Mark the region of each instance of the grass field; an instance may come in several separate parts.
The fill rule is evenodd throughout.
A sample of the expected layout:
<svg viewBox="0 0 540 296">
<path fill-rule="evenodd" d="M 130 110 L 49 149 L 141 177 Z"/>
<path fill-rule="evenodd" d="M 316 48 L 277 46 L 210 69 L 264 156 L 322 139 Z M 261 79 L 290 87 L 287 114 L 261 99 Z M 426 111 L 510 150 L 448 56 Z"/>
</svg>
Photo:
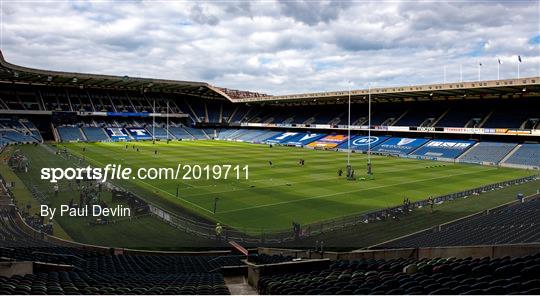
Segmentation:
<svg viewBox="0 0 540 296">
<path fill-rule="evenodd" d="M 216 248 L 223 247 L 223 244 L 197 237 L 172 227 L 158 218 L 148 215 L 138 217 L 104 225 L 96 225 L 92 226 L 88 223 L 95 221 L 94 217 L 73 217 L 56 215 L 54 223 L 54 235 L 63 238 L 83 243 L 113 247 L 120 247 L 140 249 L 165 250 L 197 250 L 201 248 Z M 74 159 L 67 159 L 63 156 L 56 155 L 40 146 L 24 145 L 16 147 L 28 157 L 30 165 L 28 172 L 14 172 L 6 165 L 0 163 L 0 173 L 6 180 L 15 181 L 16 185 L 13 191 L 15 200 L 26 211 L 25 205 L 29 203 L 32 205 L 30 212 L 32 214 L 39 212 L 39 202 L 33 198 L 28 188 L 34 187 L 41 192 L 51 207 L 58 208 L 63 204 L 68 204 L 71 199 L 78 200 L 80 192 L 75 186 L 68 186 L 68 182 L 64 180 L 59 182 L 60 191 L 58 195 L 53 194 L 53 185 L 46 180 L 41 180 L 40 171 L 42 167 L 54 167 L 63 168 L 72 167 L 78 162 Z M 104 189 L 101 195 L 101 199 L 111 206 L 117 205 L 112 200 L 111 192 Z M 6 149 L 1 156 L 6 157 L 11 152 Z"/>
<path fill-rule="evenodd" d="M 396 158 L 395 157 L 373 157 L 374 179 L 365 181 L 348 181 L 337 176 L 337 170 L 345 166 L 346 154 L 332 151 L 315 151 L 301 148 L 279 147 L 270 148 L 266 145 L 207 140 L 164 143 L 139 142 L 134 144 L 142 151 L 136 152 L 130 144 L 126 151 L 124 143 L 70 143 L 64 145 L 74 154 L 83 156 L 95 165 L 118 164 L 133 168 L 167 167 L 176 168 L 178 163 L 204 166 L 218 164 L 249 165 L 249 180 L 127 180 L 123 185 L 159 206 L 174 211 L 186 208 L 210 219 L 247 231 L 259 229 L 289 229 L 292 221 L 306 224 L 400 204 L 406 196 L 413 201 L 510 179 L 531 175 L 528 171 L 522 170 Z M 351 163 L 359 176 L 365 171 L 366 155 L 352 154 Z M 215 197 L 219 198 L 216 215 L 212 212 Z M 297 161 L 302 158 L 306 161 L 305 167 L 299 166 Z M 175 196 L 179 186 L 179 199 Z M 272 168 L 267 161 L 273 161 Z M 158 154 L 153 154 L 157 148 Z"/>
</svg>

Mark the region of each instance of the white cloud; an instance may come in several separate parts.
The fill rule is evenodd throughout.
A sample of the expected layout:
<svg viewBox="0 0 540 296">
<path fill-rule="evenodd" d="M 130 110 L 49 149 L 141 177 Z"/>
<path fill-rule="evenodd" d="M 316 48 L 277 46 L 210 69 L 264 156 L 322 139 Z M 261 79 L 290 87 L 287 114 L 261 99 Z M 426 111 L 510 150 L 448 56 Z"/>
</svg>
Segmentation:
<svg viewBox="0 0 540 296">
<path fill-rule="evenodd" d="M 132 2 L 76 1 L 28 2 L 2 1 L 2 49 L 8 61 L 26 66 L 49 69 L 198 81 L 205 81 L 219 86 L 279 94 L 342 89 L 347 87 L 346 81 L 352 80 L 358 88 L 371 81 L 379 86 L 442 82 L 443 66 L 447 66 L 447 81 L 459 80 L 459 64 L 463 65 L 464 79 L 476 80 L 478 60 L 483 62 L 482 76 L 486 79 L 496 79 L 497 58 L 502 58 L 501 78 L 516 77 L 516 55 L 522 55 L 521 77 L 540 75 L 540 44 L 529 41 L 539 35 L 539 1 L 420 2 L 314 1 L 260 1 L 256 2 L 238 1 L 136 1 Z"/>
</svg>

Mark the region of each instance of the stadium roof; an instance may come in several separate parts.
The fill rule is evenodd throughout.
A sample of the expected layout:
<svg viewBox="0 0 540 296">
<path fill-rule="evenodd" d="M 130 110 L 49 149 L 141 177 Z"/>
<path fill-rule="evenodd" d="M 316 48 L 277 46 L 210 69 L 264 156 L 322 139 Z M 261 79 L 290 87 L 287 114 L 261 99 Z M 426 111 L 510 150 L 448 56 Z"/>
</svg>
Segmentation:
<svg viewBox="0 0 540 296">
<path fill-rule="evenodd" d="M 437 100 L 506 98 L 526 95 L 529 96 L 533 95 L 540 96 L 540 77 L 526 77 L 528 78 L 483 81 L 463 82 L 409 86 L 375 88 L 367 89 L 351 90 L 350 94 L 352 102 L 367 102 L 369 93 L 374 102 L 395 102 L 418 101 Z M 344 102 L 348 100 L 349 94 L 349 90 L 325 92 L 296 94 L 278 96 L 236 99 L 235 102 L 266 102 L 272 104 L 314 104 Z"/>
<path fill-rule="evenodd" d="M 204 82 L 183 81 L 121 76 L 54 71 L 29 68 L 16 65 L 6 62 L 0 50 L 0 81 L 13 83 L 91 88 L 132 90 L 144 92 L 154 92 L 173 93 L 213 99 L 226 99 L 233 102 L 242 103 L 299 104 L 312 104 L 341 103 L 347 101 L 349 94 L 349 90 L 325 92 L 296 94 L 275 96 L 216 87 Z M 540 77 L 526 77 L 528 78 L 499 80 L 448 83 L 411 86 L 389 87 L 367 89 L 351 90 L 351 101 L 356 102 L 367 102 L 369 92 L 374 102 L 395 102 L 456 99 L 501 98 L 528 95 L 540 95 Z"/>
<path fill-rule="evenodd" d="M 67 72 L 36 69 L 19 66 L 6 62 L 0 50 L 0 81 L 18 83 L 42 85 L 65 86 L 88 88 L 115 89 L 133 90 L 145 92 L 154 92 L 175 93 L 208 98 L 212 99 L 225 98 L 230 100 L 229 96 L 222 91 L 204 82 L 182 81 L 121 76 Z"/>
</svg>

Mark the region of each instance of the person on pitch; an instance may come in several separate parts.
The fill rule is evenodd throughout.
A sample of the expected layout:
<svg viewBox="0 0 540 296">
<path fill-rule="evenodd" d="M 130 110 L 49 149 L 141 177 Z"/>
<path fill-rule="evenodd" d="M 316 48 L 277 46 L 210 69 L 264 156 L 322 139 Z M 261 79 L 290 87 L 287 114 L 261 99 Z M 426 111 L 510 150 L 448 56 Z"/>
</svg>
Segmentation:
<svg viewBox="0 0 540 296">
<path fill-rule="evenodd" d="M 216 238 L 220 241 L 221 241 L 221 237 L 223 229 L 220 223 L 218 222 L 216 225 L 215 230 Z"/>
</svg>

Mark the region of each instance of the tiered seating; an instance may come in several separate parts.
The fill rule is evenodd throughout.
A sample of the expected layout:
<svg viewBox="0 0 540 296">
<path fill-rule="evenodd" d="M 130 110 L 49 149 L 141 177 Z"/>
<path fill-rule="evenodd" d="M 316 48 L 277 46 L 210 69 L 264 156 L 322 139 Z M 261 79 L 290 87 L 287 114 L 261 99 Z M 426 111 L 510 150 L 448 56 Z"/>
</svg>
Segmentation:
<svg viewBox="0 0 540 296">
<path fill-rule="evenodd" d="M 7 130 L 9 131 L 4 131 L 0 132 L 1 137 L 7 141 L 7 142 L 18 143 L 34 143 L 39 141 L 35 138 L 35 137 L 30 134 L 26 134 L 12 130 Z"/>
<path fill-rule="evenodd" d="M 85 140 L 82 134 L 80 129 L 77 127 L 67 126 L 63 126 L 57 128 L 61 141 L 83 141 Z"/>
<path fill-rule="evenodd" d="M 441 106 L 435 105 L 418 103 L 412 108 L 402 117 L 395 123 L 392 125 L 401 126 L 429 126 L 434 122 L 429 120 L 430 118 L 434 120 L 441 116 L 446 108 L 446 106 L 442 105 Z"/>
<path fill-rule="evenodd" d="M 264 133 L 259 135 L 252 138 L 251 141 L 255 143 L 259 143 L 269 138 L 282 133 L 283 132 L 277 131 L 267 131 Z"/>
<path fill-rule="evenodd" d="M 512 143 L 488 142 L 480 142 L 469 151 L 460 159 L 462 162 L 475 163 L 483 163 L 485 162 L 490 163 L 497 164 L 518 144 Z"/>
<path fill-rule="evenodd" d="M 530 166 L 540 167 L 540 144 L 530 144 L 526 143 L 521 145 L 521 147 L 516 150 L 504 163 L 521 165 Z"/>
<path fill-rule="evenodd" d="M 540 200 L 536 200 L 525 203 L 507 207 L 502 209 L 493 211 L 487 215 L 473 217 L 454 224 L 437 232 L 427 231 L 398 240 L 387 243 L 381 246 L 386 248 L 415 247 L 454 246 L 483 245 L 521 243 L 540 242 L 540 233 L 537 228 L 540 223 Z"/>
<path fill-rule="evenodd" d="M 42 142 L 43 140 L 41 135 L 39 131 L 35 125 L 33 123 L 26 119 L 20 119 L 20 123 L 23 124 L 30 132 L 32 137 L 33 136 L 38 142 Z"/>
<path fill-rule="evenodd" d="M 74 271 L 70 272 L 57 272 L 30 274 L 23 276 L 14 276 L 10 278 L 0 277 L 0 293 L 4 295 L 37 294 L 45 294 L 50 295 L 69 294 L 134 295 L 162 294 L 169 295 L 215 295 L 230 294 L 224 282 L 223 275 L 215 273 L 171 274 L 129 274 L 121 273 L 105 274 L 89 272 Z"/>
<path fill-rule="evenodd" d="M 363 259 L 351 261 L 338 261 L 331 265 L 329 269 L 300 273 L 277 275 L 262 277 L 259 281 L 259 293 L 264 294 L 305 294 L 312 295 L 329 294 L 336 295 L 359 294 L 385 294 L 389 295 L 402 294 L 510 294 L 514 293 L 531 294 L 540 294 L 540 280 L 538 279 L 540 254 L 536 255 L 517 258 L 469 258 L 405 259 L 378 260 L 372 259 Z"/>
<path fill-rule="evenodd" d="M 482 102 L 478 103 L 473 100 L 470 101 L 460 102 L 457 104 L 453 104 L 450 109 L 434 126 L 441 127 L 468 127 L 470 128 L 479 127 L 479 124 L 486 115 L 490 111 L 489 108 L 486 108 L 486 103 Z"/>
<path fill-rule="evenodd" d="M 194 137 L 190 134 L 182 127 L 169 127 L 169 131 L 175 138 L 180 139 L 194 139 Z"/>
<path fill-rule="evenodd" d="M 102 128 L 96 127 L 83 127 L 82 130 L 84 133 L 88 141 L 91 142 L 109 141 L 110 139 L 109 138 Z"/>
<path fill-rule="evenodd" d="M 538 118 L 539 114 L 538 113 L 540 109 L 537 100 L 532 100 L 527 103 L 526 107 L 520 108 L 516 108 L 515 103 L 511 103 L 507 102 L 501 103 L 495 109 L 492 115 L 486 121 L 483 126 L 485 128 L 521 128 L 523 124 L 527 119 L 532 118 Z"/>
<path fill-rule="evenodd" d="M 175 138 L 170 135 L 168 135 L 166 128 L 155 126 L 157 127 L 151 128 L 153 127 L 148 127 L 147 129 L 150 134 L 151 134 L 153 130 L 155 133 L 154 137 L 157 139 L 167 139 L 167 138 L 171 139 Z"/>
<path fill-rule="evenodd" d="M 474 141 L 450 140 L 433 140 L 411 153 L 411 155 L 426 157 L 447 158 L 451 159 L 455 159 L 474 144 Z"/>
<path fill-rule="evenodd" d="M 204 131 L 210 138 L 214 138 L 215 136 L 215 129 L 204 129 Z"/>
<path fill-rule="evenodd" d="M 208 138 L 202 131 L 202 130 L 194 128 L 189 127 L 185 127 L 185 130 L 190 134 L 196 139 L 208 139 Z"/>
<path fill-rule="evenodd" d="M 257 138 L 266 134 L 268 132 L 265 130 L 245 130 L 239 135 L 241 136 L 236 137 L 237 140 L 242 141 L 249 142 L 253 141 L 254 138 Z M 269 137 L 265 137 L 263 138 L 267 138 Z"/>
<path fill-rule="evenodd" d="M 35 126 L 31 122 L 26 119 L 6 118 L 0 118 L 0 146 L 3 146 L 11 144 L 24 143 L 32 143 L 41 142 L 42 138 L 39 132 Z"/>
<path fill-rule="evenodd" d="M 222 129 L 219 134 L 218 137 L 218 138 L 223 140 L 230 139 L 235 139 L 235 135 L 239 134 L 242 131 L 238 129 Z"/>
<path fill-rule="evenodd" d="M 238 266 L 243 264 L 238 256 L 193 256 L 171 255 L 105 255 L 92 251 L 87 251 L 73 247 L 56 246 L 29 235 L 23 231 L 15 221 L 15 213 L 13 209 L 0 211 L 0 257 L 2 261 L 35 261 L 73 266 L 73 271 L 65 272 L 40 272 L 23 276 L 15 276 L 8 278 L 0 276 L 0 295 L 23 294 L 229 294 L 221 273 L 216 272 L 222 266 Z"/>
</svg>

